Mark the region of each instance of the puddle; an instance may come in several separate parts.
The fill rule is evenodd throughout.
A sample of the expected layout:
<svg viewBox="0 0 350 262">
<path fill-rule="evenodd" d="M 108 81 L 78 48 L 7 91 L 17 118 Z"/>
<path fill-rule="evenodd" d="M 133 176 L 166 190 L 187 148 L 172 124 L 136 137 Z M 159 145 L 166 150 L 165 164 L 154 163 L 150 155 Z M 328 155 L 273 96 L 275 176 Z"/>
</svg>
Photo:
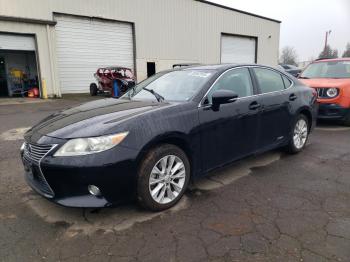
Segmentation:
<svg viewBox="0 0 350 262">
<path fill-rule="evenodd" d="M 119 207 L 99 209 L 98 212 L 92 212 L 94 209 L 68 208 L 56 205 L 30 191 L 31 192 L 25 193 L 25 200 L 35 213 L 48 223 L 51 223 L 65 230 L 65 236 L 69 238 L 73 237 L 80 233 L 91 234 L 98 231 L 111 232 L 121 231 L 131 228 L 134 224 L 144 222 L 159 217 L 186 209 L 190 206 L 191 197 L 185 196 L 177 205 L 170 209 L 165 211 L 156 213 L 147 211 L 137 207 L 137 204 Z M 252 168 L 265 166 L 280 159 L 281 154 L 276 152 L 270 152 L 256 157 L 252 157 L 235 163 L 227 167 L 221 169 L 210 174 L 205 178 L 199 180 L 192 186 L 191 190 L 213 190 L 232 183 L 238 179 L 249 174 Z"/>
</svg>

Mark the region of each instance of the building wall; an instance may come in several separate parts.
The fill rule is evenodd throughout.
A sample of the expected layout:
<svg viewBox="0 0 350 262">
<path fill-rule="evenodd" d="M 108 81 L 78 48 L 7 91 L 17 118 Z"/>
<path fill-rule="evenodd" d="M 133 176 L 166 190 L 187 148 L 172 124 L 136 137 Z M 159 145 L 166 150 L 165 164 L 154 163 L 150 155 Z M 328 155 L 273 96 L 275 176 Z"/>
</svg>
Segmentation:
<svg viewBox="0 0 350 262">
<path fill-rule="evenodd" d="M 221 33 L 226 33 L 258 37 L 258 54 L 257 61 L 262 64 L 273 65 L 277 64 L 279 44 L 279 33 L 280 27 L 279 23 L 229 10 L 192 0 L 77 0 L 0 0 L 0 15 L 50 20 L 54 19 L 53 13 L 62 13 L 124 21 L 134 23 L 136 47 L 136 62 L 137 76 L 139 81 L 145 78 L 147 74 L 146 62 L 156 62 L 156 70 L 158 71 L 170 68 L 173 64 L 186 62 L 203 63 L 220 63 L 220 39 Z M 46 78 L 52 87 L 50 92 L 57 92 L 57 81 L 55 77 L 57 70 L 50 76 L 49 69 L 56 66 L 55 58 L 49 62 L 48 38 L 44 36 L 48 29 L 54 54 L 55 52 L 55 40 L 54 27 L 47 28 L 43 25 L 26 25 L 10 22 L 6 25 L 0 20 L 0 31 L 25 32 L 29 31 L 37 34 L 39 52 L 41 62 L 42 76 Z"/>
</svg>

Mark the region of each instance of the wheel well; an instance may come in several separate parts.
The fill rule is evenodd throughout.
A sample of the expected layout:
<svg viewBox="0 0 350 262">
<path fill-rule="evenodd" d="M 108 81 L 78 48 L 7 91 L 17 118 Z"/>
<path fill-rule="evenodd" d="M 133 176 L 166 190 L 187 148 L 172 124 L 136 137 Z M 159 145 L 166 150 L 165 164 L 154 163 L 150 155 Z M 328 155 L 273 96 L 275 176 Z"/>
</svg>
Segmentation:
<svg viewBox="0 0 350 262">
<path fill-rule="evenodd" d="M 300 114 L 304 115 L 307 119 L 308 121 L 308 126 L 309 132 L 310 132 L 312 124 L 312 115 L 309 110 L 305 109 L 304 109 L 300 111 Z"/>
<path fill-rule="evenodd" d="M 164 144 L 170 144 L 178 147 L 182 150 L 183 150 L 186 155 L 187 156 L 191 166 L 192 166 L 193 161 L 191 151 L 189 146 L 186 140 L 181 138 L 175 137 L 168 137 L 166 138 L 160 139 L 149 144 L 144 147 L 141 152 L 137 160 L 137 164 L 139 165 L 142 160 L 145 156 L 151 149 L 161 145 Z M 192 169 L 191 167 L 191 171 L 192 173 Z"/>
</svg>

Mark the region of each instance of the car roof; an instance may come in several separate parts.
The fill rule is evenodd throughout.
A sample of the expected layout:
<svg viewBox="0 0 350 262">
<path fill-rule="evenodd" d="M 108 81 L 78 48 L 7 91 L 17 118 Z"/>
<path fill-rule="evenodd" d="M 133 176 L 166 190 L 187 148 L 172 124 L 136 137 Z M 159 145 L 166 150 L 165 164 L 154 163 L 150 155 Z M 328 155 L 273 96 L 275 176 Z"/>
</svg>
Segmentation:
<svg viewBox="0 0 350 262">
<path fill-rule="evenodd" d="M 203 65 L 193 66 L 181 68 L 176 69 L 179 70 L 213 70 L 218 72 L 222 72 L 232 68 L 246 66 L 251 66 L 266 67 L 270 68 L 275 69 L 274 67 L 256 64 L 235 64 L 231 63 L 233 64 L 221 64 Z"/>
<path fill-rule="evenodd" d="M 312 62 L 313 63 L 326 62 L 330 62 L 345 61 L 350 61 L 350 58 L 332 58 L 330 59 L 319 59 Z"/>
</svg>

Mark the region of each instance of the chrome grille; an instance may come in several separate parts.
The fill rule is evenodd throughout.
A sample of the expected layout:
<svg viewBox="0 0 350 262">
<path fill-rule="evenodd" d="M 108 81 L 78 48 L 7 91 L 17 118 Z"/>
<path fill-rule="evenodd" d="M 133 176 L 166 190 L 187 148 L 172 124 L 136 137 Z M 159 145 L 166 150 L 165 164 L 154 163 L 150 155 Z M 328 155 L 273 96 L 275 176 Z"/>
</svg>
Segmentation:
<svg viewBox="0 0 350 262">
<path fill-rule="evenodd" d="M 37 164 L 39 164 L 40 160 L 55 146 L 53 145 L 42 145 L 25 143 L 24 149 L 23 156 L 28 160 Z"/>
<path fill-rule="evenodd" d="M 315 88 L 317 92 L 318 96 L 318 98 L 322 98 L 327 99 L 328 97 L 328 99 L 337 97 L 337 96 L 333 97 L 329 97 L 327 94 L 327 90 L 331 88 L 329 86 L 328 88 L 326 87 L 324 88 Z M 339 89 L 338 91 L 338 95 L 339 95 Z"/>
<path fill-rule="evenodd" d="M 25 141 L 23 153 L 24 162 L 33 163 L 29 166 L 31 171 L 27 174 L 27 181 L 39 192 L 47 197 L 52 198 L 55 194 L 46 180 L 44 174 L 43 175 L 40 165 L 40 161 L 57 145 L 46 145 L 30 144 Z"/>
<path fill-rule="evenodd" d="M 326 90 L 327 92 L 327 88 L 316 88 L 317 93 L 319 98 L 322 98 L 327 97 Z"/>
</svg>

